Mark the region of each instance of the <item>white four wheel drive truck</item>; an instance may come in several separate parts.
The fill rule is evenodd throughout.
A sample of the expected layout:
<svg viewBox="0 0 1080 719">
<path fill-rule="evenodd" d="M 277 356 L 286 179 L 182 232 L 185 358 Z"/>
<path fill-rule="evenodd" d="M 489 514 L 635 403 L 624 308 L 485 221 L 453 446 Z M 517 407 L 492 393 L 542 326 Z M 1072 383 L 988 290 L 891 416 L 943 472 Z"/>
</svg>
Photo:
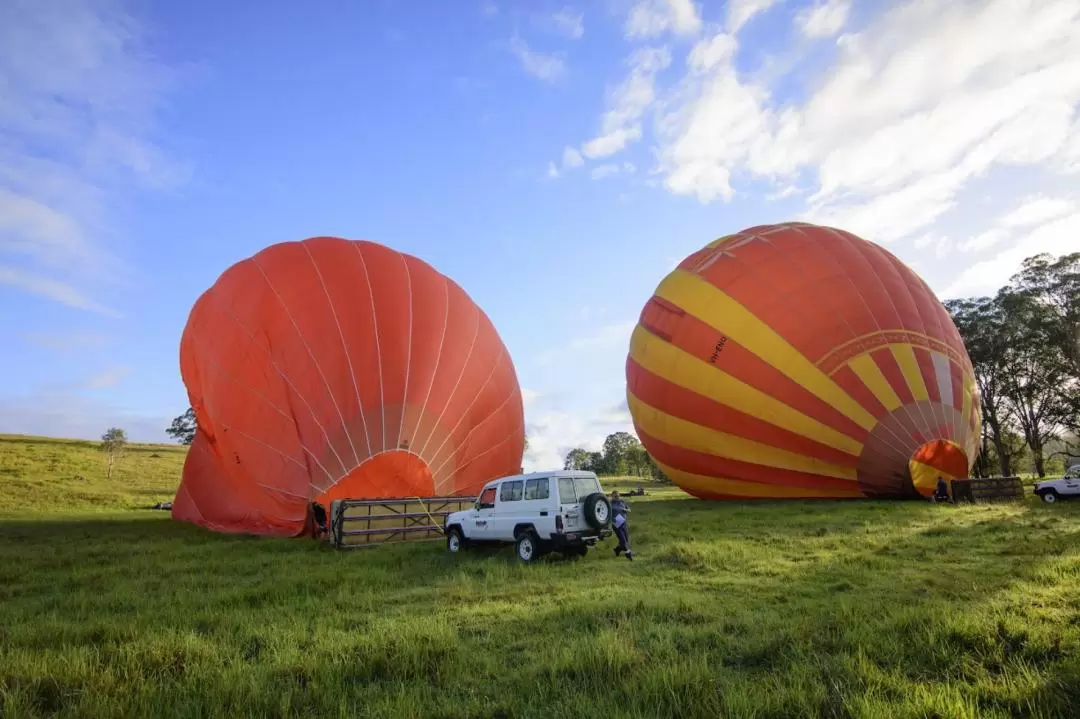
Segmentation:
<svg viewBox="0 0 1080 719">
<path fill-rule="evenodd" d="M 1035 484 L 1034 493 L 1047 503 L 1052 503 L 1062 499 L 1071 499 L 1080 498 L 1080 464 L 1070 466 L 1062 479 L 1040 481 Z"/>
<path fill-rule="evenodd" d="M 523 562 L 531 562 L 548 552 L 559 552 L 568 557 L 584 556 L 590 547 L 614 533 L 610 526 L 611 508 L 595 474 L 587 471 L 561 470 L 510 476 L 488 482 L 481 491 L 472 509 L 455 512 L 448 515 L 444 523 L 447 551 L 455 553 L 474 545 L 493 544 L 515 544 L 518 558 Z"/>
</svg>

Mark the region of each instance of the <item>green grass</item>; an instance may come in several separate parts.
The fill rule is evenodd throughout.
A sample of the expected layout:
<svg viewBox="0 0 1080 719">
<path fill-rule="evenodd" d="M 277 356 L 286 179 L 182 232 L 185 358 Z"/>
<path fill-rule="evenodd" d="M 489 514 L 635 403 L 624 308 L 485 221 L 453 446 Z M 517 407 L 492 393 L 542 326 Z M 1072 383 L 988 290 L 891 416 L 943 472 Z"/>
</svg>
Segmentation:
<svg viewBox="0 0 1080 719">
<path fill-rule="evenodd" d="M 646 483 L 648 496 L 631 498 L 635 562 L 614 558 L 610 541 L 579 562 L 556 559 L 521 567 L 508 549 L 447 556 L 439 543 L 416 543 L 340 552 L 314 541 L 222 536 L 170 521 L 163 512 L 131 510 L 44 512 L 0 521 L 0 716 L 148 716 L 579 717 L 1043 717 L 1075 715 L 1080 691 L 1080 503 L 959 506 L 888 502 L 711 504 L 685 498 L 679 491 Z M 140 495 L 101 490 L 112 507 L 141 505 Z M 176 470 L 161 468 L 152 490 L 163 489 Z M 0 506 L 9 506 L 7 475 L 0 477 Z M 10 443 L 0 445 L 0 467 L 7 467 Z M 23 467 L 23 481 L 34 480 L 33 466 Z"/>
<path fill-rule="evenodd" d="M 178 445 L 131 444 L 114 467 L 112 479 L 107 479 L 106 456 L 93 442 L 0 434 L 0 516 L 29 511 L 61 512 L 74 510 L 93 511 L 147 507 L 173 497 L 181 475 L 186 449 Z"/>
</svg>

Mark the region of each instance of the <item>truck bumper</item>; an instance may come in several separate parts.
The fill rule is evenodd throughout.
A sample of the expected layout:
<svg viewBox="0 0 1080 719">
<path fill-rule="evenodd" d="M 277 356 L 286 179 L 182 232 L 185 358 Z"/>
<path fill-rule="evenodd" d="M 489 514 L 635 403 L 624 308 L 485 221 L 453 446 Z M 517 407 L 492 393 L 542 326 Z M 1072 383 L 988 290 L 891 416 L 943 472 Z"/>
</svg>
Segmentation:
<svg viewBox="0 0 1080 719">
<path fill-rule="evenodd" d="M 592 546 L 601 540 L 611 536 L 614 533 L 609 529 L 598 530 L 600 531 L 590 530 L 583 532 L 575 532 L 551 535 L 550 542 L 553 549 L 557 550 L 568 547 L 581 546 L 581 545 Z"/>
</svg>

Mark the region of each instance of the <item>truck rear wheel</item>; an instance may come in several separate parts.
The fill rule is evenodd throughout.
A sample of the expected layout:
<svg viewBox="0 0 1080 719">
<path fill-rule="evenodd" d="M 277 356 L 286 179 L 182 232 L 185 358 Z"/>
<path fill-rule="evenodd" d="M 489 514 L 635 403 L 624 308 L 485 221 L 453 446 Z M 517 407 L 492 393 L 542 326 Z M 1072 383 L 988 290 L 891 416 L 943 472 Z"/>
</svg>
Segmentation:
<svg viewBox="0 0 1080 719">
<path fill-rule="evenodd" d="M 522 533 L 518 536 L 515 547 L 517 554 L 519 560 L 525 563 L 530 563 L 536 560 L 540 556 L 541 552 L 539 540 L 535 532 L 530 530 Z"/>
</svg>

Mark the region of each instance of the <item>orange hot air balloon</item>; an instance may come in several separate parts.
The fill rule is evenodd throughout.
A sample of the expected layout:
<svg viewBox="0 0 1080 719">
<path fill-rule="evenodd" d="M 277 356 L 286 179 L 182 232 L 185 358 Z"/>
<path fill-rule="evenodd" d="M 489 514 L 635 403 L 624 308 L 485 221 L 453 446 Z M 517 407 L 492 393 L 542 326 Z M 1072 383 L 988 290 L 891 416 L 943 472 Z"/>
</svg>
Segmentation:
<svg viewBox="0 0 1080 719">
<path fill-rule="evenodd" d="M 969 357 L 950 316 L 924 281 L 885 249 L 841 230 L 801 222 L 753 227 L 715 241 L 685 259 L 660 285 L 641 313 L 627 359 L 628 402 L 637 432 L 646 449 L 675 483 L 694 496 L 711 499 L 909 497 L 931 496 L 938 480 L 967 476 L 978 450 L 981 427 L 980 403 Z"/>
<path fill-rule="evenodd" d="M 222 531 L 286 535 L 305 534 L 310 502 L 328 507 L 332 499 L 472 495 L 490 478 L 519 472 L 524 446 L 523 401 L 511 358 L 488 317 L 459 286 L 421 260 L 371 242 L 321 237 L 273 245 L 231 267 L 195 302 L 180 342 L 180 367 L 198 425 L 172 511 L 172 517 Z"/>
</svg>

